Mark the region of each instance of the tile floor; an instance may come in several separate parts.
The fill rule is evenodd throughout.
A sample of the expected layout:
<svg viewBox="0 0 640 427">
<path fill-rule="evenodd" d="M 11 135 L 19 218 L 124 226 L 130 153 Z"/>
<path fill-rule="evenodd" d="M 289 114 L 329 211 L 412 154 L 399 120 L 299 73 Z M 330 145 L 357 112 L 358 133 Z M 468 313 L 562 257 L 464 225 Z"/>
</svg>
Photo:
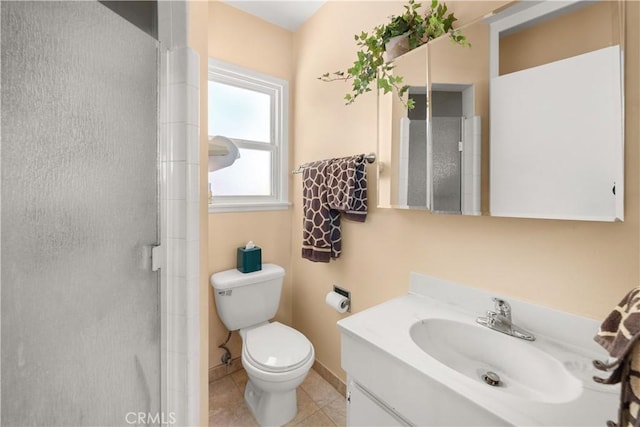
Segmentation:
<svg viewBox="0 0 640 427">
<path fill-rule="evenodd" d="M 297 400 L 298 412 L 296 416 L 287 426 L 329 427 L 346 425 L 346 405 L 345 398 L 318 374 L 315 370 L 311 369 L 309 374 L 303 383 L 297 390 Z M 245 370 L 240 370 L 209 384 L 209 426 L 223 427 L 232 426 L 250 427 L 258 425 L 244 401 L 243 393 L 247 378 Z"/>
</svg>

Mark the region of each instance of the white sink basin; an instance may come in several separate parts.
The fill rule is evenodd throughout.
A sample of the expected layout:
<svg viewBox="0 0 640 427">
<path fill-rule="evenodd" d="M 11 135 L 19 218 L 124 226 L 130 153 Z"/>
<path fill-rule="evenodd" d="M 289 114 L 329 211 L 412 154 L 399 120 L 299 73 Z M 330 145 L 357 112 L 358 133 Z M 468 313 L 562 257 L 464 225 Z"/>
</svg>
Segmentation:
<svg viewBox="0 0 640 427">
<path fill-rule="evenodd" d="M 570 374 L 560 362 L 545 352 L 538 349 L 535 343 L 512 337 L 479 325 L 438 318 L 431 318 L 414 323 L 410 329 L 410 337 L 423 351 L 444 365 L 482 384 L 488 391 L 497 390 L 528 400 L 547 403 L 562 403 L 576 399 L 582 393 L 582 383 Z M 500 381 L 498 385 L 490 385 L 482 378 L 488 371 L 498 374 Z"/>
</svg>

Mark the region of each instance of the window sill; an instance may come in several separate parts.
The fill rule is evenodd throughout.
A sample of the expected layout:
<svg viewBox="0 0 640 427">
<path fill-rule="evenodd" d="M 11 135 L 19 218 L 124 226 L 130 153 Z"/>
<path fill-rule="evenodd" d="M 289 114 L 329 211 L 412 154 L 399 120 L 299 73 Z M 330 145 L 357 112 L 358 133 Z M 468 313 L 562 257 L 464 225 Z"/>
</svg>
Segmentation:
<svg viewBox="0 0 640 427">
<path fill-rule="evenodd" d="M 251 202 L 249 203 L 226 203 L 212 204 L 208 205 L 208 213 L 246 212 L 261 211 L 266 211 L 287 210 L 291 207 L 291 203 L 287 202 Z"/>
</svg>

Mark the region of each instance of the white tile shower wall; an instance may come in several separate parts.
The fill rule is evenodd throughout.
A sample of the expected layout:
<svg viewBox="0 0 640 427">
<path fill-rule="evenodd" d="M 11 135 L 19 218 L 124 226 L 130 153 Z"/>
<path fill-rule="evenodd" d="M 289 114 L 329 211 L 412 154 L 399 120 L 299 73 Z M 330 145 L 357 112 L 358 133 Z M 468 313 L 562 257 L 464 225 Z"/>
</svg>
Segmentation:
<svg viewBox="0 0 640 427">
<path fill-rule="evenodd" d="M 165 85 L 161 91 L 161 108 L 166 114 L 161 120 L 161 133 L 164 137 L 160 154 L 163 183 L 161 187 L 162 225 L 163 244 L 167 261 L 162 272 L 166 297 L 163 301 L 163 329 L 166 333 L 163 358 L 165 362 L 166 382 L 163 391 L 166 397 L 163 411 L 167 416 L 173 412 L 175 419 L 174 425 L 198 425 L 200 412 L 199 375 L 199 182 L 193 171 L 199 169 L 199 58 L 196 52 L 187 47 L 187 4 L 185 0 L 158 1 L 159 42 L 168 52 L 165 65 Z"/>
<path fill-rule="evenodd" d="M 183 143 L 187 137 L 187 123 L 173 123 L 168 126 L 168 135 L 167 160 L 173 162 L 182 161 L 186 161 L 186 144 Z"/>
<path fill-rule="evenodd" d="M 187 2 L 184 0 L 166 0 L 158 1 L 158 37 L 160 41 L 166 48 L 170 50 L 187 46 L 188 29 L 187 14 Z M 171 80 L 169 83 L 173 83 Z"/>
<path fill-rule="evenodd" d="M 187 154 L 187 187 L 186 202 L 187 228 L 188 232 L 186 236 L 187 246 L 187 315 L 187 355 L 187 399 L 189 411 L 189 421 L 191 425 L 199 425 L 200 403 L 200 323 L 199 300 L 199 267 L 200 255 L 199 210 L 193 206 L 199 206 L 200 200 L 199 120 L 200 92 L 199 56 L 194 50 L 187 48 L 187 64 L 186 83 L 191 96 L 188 100 L 190 114 L 187 120 Z"/>
<path fill-rule="evenodd" d="M 171 26 L 172 48 L 178 48 L 187 46 L 188 30 L 188 26 L 187 1 L 181 0 L 169 0 L 171 15 Z"/>
<path fill-rule="evenodd" d="M 181 47 L 168 51 L 169 72 L 167 92 L 168 96 L 167 141 L 163 168 L 166 172 L 166 207 L 167 235 L 166 241 L 167 260 L 165 268 L 168 276 L 167 327 L 167 368 L 168 381 L 167 412 L 174 414 L 176 425 L 199 425 L 200 384 L 199 375 L 199 248 L 199 88 L 198 55 L 189 47 Z"/>
</svg>

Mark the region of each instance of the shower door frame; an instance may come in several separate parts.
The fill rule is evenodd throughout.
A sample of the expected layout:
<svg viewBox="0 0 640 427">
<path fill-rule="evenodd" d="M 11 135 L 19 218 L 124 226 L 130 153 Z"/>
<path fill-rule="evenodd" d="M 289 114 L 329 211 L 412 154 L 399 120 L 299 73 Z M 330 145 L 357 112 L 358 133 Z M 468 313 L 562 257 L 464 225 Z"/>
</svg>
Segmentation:
<svg viewBox="0 0 640 427">
<path fill-rule="evenodd" d="M 197 53 L 187 46 L 188 28 L 187 19 L 188 5 L 185 0 L 158 1 L 158 169 L 160 229 L 159 233 L 160 245 L 153 250 L 153 265 L 159 269 L 161 332 L 160 365 L 160 414 L 148 414 L 160 416 L 157 422 L 163 425 L 200 425 L 200 374 L 199 251 L 199 191 L 199 58 Z M 0 389 L 0 415 L 2 412 L 2 395 Z M 0 190 L 0 223 L 2 195 Z M 0 273 L 2 268 L 0 248 Z M 0 147 L 2 142 L 0 127 Z"/>
</svg>

